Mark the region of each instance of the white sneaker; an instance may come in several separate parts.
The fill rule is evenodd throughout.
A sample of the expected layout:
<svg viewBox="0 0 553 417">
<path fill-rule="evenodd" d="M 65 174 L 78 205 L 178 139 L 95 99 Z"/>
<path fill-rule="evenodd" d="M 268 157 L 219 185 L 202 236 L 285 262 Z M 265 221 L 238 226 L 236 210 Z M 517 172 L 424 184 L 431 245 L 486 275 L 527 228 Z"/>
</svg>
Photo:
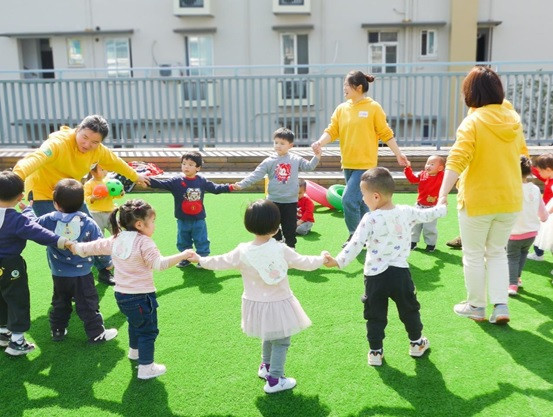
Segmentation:
<svg viewBox="0 0 553 417">
<path fill-rule="evenodd" d="M 296 380 L 293 378 L 280 377 L 278 380 L 278 383 L 273 386 L 270 386 L 268 379 L 264 387 L 264 391 L 267 393 L 274 393 L 294 388 L 296 385 Z"/>
<path fill-rule="evenodd" d="M 147 365 L 139 365 L 138 368 L 138 376 L 137 374 L 138 379 L 149 379 L 157 377 L 166 373 L 166 369 L 165 365 L 161 364 L 152 363 Z"/>
<path fill-rule="evenodd" d="M 544 256 L 542 255 L 540 256 L 535 253 L 535 252 L 528 255 L 527 254 L 527 259 L 533 260 L 536 261 L 542 261 L 544 260 Z"/>
<path fill-rule="evenodd" d="M 269 371 L 265 363 L 261 363 L 258 370 L 258 377 L 262 379 L 266 379 L 266 378 L 269 373 Z"/>
<path fill-rule="evenodd" d="M 113 328 L 109 329 L 105 329 L 101 334 L 90 340 L 91 343 L 100 343 L 114 339 L 117 335 L 118 333 L 117 329 Z"/>
<path fill-rule="evenodd" d="M 413 357 L 421 357 L 429 347 L 430 345 L 428 340 L 426 337 L 422 336 L 419 341 L 411 341 L 410 344 L 409 354 Z"/>
<path fill-rule="evenodd" d="M 381 349 L 378 350 L 370 350 L 368 353 L 368 364 L 372 366 L 382 366 L 383 350 Z"/>
<path fill-rule="evenodd" d="M 129 348 L 128 357 L 128 359 L 133 360 L 138 360 L 139 358 L 139 353 L 138 349 Z"/>
</svg>

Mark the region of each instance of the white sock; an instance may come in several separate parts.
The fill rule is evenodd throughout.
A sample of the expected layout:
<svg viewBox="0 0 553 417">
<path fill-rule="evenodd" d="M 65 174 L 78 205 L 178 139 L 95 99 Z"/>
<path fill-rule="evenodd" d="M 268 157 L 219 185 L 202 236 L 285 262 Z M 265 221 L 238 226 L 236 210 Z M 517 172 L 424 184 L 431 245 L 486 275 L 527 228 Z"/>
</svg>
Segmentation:
<svg viewBox="0 0 553 417">
<path fill-rule="evenodd" d="M 411 343 L 416 344 L 420 344 L 422 340 L 422 335 L 420 339 L 419 337 L 419 339 L 414 341 L 412 339 Z"/>
<path fill-rule="evenodd" d="M 24 338 L 24 334 L 22 333 L 14 333 L 16 332 L 12 333 L 11 340 L 12 342 L 16 342 L 16 343 L 20 341 Z"/>
</svg>

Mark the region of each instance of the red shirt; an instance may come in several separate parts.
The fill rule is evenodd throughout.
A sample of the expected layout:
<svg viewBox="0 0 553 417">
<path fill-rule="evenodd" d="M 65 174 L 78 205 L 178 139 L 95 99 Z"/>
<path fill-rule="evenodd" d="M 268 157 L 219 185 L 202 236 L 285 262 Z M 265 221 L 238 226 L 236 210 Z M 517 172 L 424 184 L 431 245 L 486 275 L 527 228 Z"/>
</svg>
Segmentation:
<svg viewBox="0 0 553 417">
<path fill-rule="evenodd" d="M 297 207 L 297 219 L 306 222 L 314 222 L 314 204 L 312 200 L 308 197 L 305 196 L 298 200 Z"/>
<path fill-rule="evenodd" d="M 545 204 L 547 204 L 549 201 L 553 196 L 553 189 L 552 191 L 553 184 L 553 180 L 551 179 L 546 179 L 540 176 L 539 172 L 538 172 L 537 168 L 533 167 L 530 169 L 532 170 L 532 174 L 541 181 L 544 182 L 544 188 L 543 197 L 542 197 Z"/>
<path fill-rule="evenodd" d="M 404 167 L 404 173 L 409 182 L 414 184 L 418 182 L 418 193 L 417 204 L 424 206 L 436 206 L 440 188 L 443 180 L 444 174 L 443 170 L 432 176 L 425 171 L 422 171 L 417 177 L 413 172 L 411 167 Z"/>
</svg>

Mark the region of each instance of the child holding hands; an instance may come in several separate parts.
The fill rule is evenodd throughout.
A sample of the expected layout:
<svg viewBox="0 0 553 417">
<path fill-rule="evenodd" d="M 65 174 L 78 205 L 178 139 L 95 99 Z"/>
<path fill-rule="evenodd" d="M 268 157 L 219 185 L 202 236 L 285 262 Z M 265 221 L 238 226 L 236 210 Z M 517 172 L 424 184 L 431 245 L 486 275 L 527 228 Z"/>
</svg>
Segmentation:
<svg viewBox="0 0 553 417">
<path fill-rule="evenodd" d="M 247 230 L 256 236 L 252 242 L 238 244 L 237 248 L 223 255 L 206 257 L 201 257 L 195 254 L 189 258 L 191 262 L 200 262 L 203 268 L 214 270 L 239 269 L 242 275 L 244 287 L 242 298 L 242 329 L 248 336 L 261 338 L 262 342 L 262 362 L 257 373 L 259 377 L 266 380 L 264 391 L 270 393 L 291 389 L 296 385 L 296 379 L 284 377 L 284 366 L 291 336 L 310 326 L 311 322 L 290 288 L 287 273 L 288 267 L 308 271 L 318 269 L 325 260 L 325 253 L 318 256 L 304 256 L 272 238 L 280 225 L 280 213 L 278 207 L 270 200 L 259 200 L 250 204 L 245 213 L 244 223 Z"/>
<path fill-rule="evenodd" d="M 127 317 L 130 349 L 128 355 L 129 359 L 138 361 L 138 379 L 149 379 L 166 373 L 166 366 L 154 362 L 154 344 L 159 332 L 157 324 L 157 310 L 158 304 L 153 279 L 153 270 L 164 270 L 191 256 L 191 251 L 186 251 L 167 257 L 162 257 L 152 237 L 155 230 L 155 222 L 156 214 L 153 208 L 143 200 L 129 200 L 111 213 L 110 222 L 113 229 L 113 236 L 87 243 L 76 243 L 72 249 L 75 254 L 84 257 L 94 255 L 112 255 L 115 268 L 115 297 L 120 311 Z"/>
<path fill-rule="evenodd" d="M 409 355 L 420 358 L 429 347 L 429 340 L 421 334 L 423 326 L 420 317 L 420 305 L 416 297 L 414 284 L 411 277 L 407 261 L 410 251 L 410 238 L 412 226 L 417 223 L 424 223 L 446 215 L 446 205 L 441 205 L 426 209 L 393 204 L 392 198 L 395 187 L 394 181 L 387 168 L 377 167 L 362 173 L 360 185 L 364 202 L 371 211 L 365 214 L 351 239 L 335 259 L 328 259 L 325 266 L 337 266 L 343 268 L 356 258 L 366 243 L 367 251 L 364 267 L 365 286 L 364 305 L 364 317 L 367 321 L 367 337 L 370 347 L 368 358 L 369 365 L 378 366 L 382 365 L 384 332 L 387 324 L 388 299 L 392 299 L 397 307 L 400 319 L 403 323 L 408 334 L 410 342 Z"/>
</svg>

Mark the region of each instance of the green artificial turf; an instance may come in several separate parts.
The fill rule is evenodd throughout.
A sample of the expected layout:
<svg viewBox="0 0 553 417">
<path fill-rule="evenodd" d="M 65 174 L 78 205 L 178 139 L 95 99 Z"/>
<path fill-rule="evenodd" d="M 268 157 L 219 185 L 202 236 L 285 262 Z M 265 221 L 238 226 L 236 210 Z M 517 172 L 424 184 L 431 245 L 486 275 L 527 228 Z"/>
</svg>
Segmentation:
<svg viewBox="0 0 553 417">
<path fill-rule="evenodd" d="M 313 322 L 313 326 L 292 338 L 285 371 L 299 382 L 294 390 L 268 396 L 262 391 L 263 383 L 256 374 L 260 359 L 260 341 L 243 335 L 240 328 L 241 277 L 237 271 L 212 272 L 189 267 L 183 271 L 176 268 L 155 273 L 159 305 L 159 335 L 154 359 L 167 365 L 167 374 L 149 381 L 138 381 L 133 363 L 126 358 L 128 346 L 127 323 L 115 304 L 112 287 L 97 284 L 106 326 L 120 329 L 117 339 L 95 347 L 87 344 L 82 324 L 74 314 L 65 342 L 51 342 L 48 317 L 52 283 L 43 248 L 30 242 L 25 252 L 31 285 L 32 326 L 27 336 L 38 346 L 29 356 L 13 358 L 5 354 L 0 357 L 0 415 L 13 416 L 385 416 L 433 415 L 438 416 L 542 416 L 553 415 L 553 290 L 550 272 L 553 258 L 547 253 L 545 262 L 528 261 L 523 275 L 524 289 L 509 303 L 512 321 L 504 328 L 457 317 L 451 307 L 465 298 L 460 251 L 448 249 L 444 243 L 459 234 L 452 195 L 448 216 L 438 222 L 439 238 L 436 252 L 428 254 L 418 248 L 409 259 L 421 306 L 424 333 L 431 342 L 430 352 L 418 360 L 408 356 L 408 339 L 392 302 L 389 311 L 384 364 L 381 368 L 367 366 L 367 345 L 360 297 L 363 291 L 362 267 L 364 252 L 344 270 L 322 268 L 313 272 L 290 271 L 290 286 Z M 237 193 L 206 197 L 207 218 L 212 254 L 221 254 L 252 238 L 241 223 L 246 204 L 262 195 Z M 313 233 L 298 239 L 297 251 L 304 254 L 317 254 L 326 249 L 336 255 L 347 234 L 342 215 L 318 206 Z M 163 254 L 175 254 L 176 223 L 172 215 L 173 203 L 170 194 L 135 194 L 151 202 L 157 211 L 157 228 L 154 238 Z M 395 203 L 413 204 L 417 197 L 413 194 L 395 195 Z"/>
</svg>

